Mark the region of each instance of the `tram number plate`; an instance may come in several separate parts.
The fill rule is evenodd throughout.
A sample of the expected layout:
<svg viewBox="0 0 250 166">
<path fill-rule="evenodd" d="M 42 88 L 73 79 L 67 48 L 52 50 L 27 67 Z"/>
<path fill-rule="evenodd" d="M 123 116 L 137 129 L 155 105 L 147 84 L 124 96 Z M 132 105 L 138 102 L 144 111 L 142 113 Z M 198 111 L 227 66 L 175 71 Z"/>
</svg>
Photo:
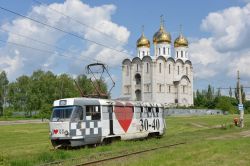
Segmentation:
<svg viewBox="0 0 250 166">
<path fill-rule="evenodd" d="M 159 130 L 160 128 L 160 123 L 159 119 L 153 119 L 152 124 L 149 124 L 148 119 L 146 119 L 142 120 L 144 119 L 140 119 L 140 124 L 141 128 L 140 126 L 140 131 L 144 131 L 142 130 L 148 131 L 148 130 L 150 127 L 154 130 Z"/>
</svg>

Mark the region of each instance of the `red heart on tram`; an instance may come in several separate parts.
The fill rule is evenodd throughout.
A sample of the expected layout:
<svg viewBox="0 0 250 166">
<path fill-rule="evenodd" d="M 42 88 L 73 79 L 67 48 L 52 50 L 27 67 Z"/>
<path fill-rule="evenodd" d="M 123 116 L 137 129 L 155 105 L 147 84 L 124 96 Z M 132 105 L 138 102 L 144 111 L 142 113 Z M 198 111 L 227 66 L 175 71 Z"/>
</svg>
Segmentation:
<svg viewBox="0 0 250 166">
<path fill-rule="evenodd" d="M 53 131 L 55 135 L 56 134 L 58 133 L 58 129 L 54 129 Z"/>
<path fill-rule="evenodd" d="M 128 103 L 127 102 L 125 106 L 121 103 L 120 102 L 116 102 L 116 104 L 114 110 L 115 115 L 120 125 L 126 133 L 132 121 L 133 115 L 133 109 L 132 104 Z"/>
</svg>

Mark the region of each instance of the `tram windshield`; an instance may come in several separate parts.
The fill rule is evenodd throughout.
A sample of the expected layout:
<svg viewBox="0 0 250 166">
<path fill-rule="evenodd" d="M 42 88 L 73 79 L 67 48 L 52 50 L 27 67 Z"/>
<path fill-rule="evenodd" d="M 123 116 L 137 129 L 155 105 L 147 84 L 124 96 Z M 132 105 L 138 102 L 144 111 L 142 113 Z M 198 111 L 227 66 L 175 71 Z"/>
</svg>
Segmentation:
<svg viewBox="0 0 250 166">
<path fill-rule="evenodd" d="M 67 107 L 57 107 L 53 108 L 52 116 L 51 117 L 51 121 L 63 121 L 67 119 L 70 119 L 73 111 L 76 107 L 77 106 L 71 106 Z"/>
<path fill-rule="evenodd" d="M 83 110 L 81 106 L 65 106 L 61 107 L 54 107 L 52 112 L 51 121 L 66 121 L 64 120 L 76 121 L 83 120 Z"/>
</svg>

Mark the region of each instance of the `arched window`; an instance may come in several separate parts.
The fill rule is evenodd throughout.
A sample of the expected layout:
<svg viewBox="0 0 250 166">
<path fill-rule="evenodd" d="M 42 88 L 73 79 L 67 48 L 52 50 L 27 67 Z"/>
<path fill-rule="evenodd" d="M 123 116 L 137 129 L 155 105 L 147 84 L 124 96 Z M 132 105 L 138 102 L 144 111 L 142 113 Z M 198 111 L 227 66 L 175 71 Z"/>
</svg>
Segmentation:
<svg viewBox="0 0 250 166">
<path fill-rule="evenodd" d="M 129 66 L 127 64 L 126 69 L 126 74 L 128 77 L 129 73 Z"/>
<path fill-rule="evenodd" d="M 162 85 L 160 83 L 159 88 L 159 92 L 162 92 Z"/>
<path fill-rule="evenodd" d="M 159 56 L 160 54 L 160 48 L 158 50 L 159 52 Z"/>
<path fill-rule="evenodd" d="M 171 72 L 171 65 L 169 63 L 169 75 Z"/>
<path fill-rule="evenodd" d="M 185 93 L 185 86 L 183 86 L 183 93 Z"/>
<path fill-rule="evenodd" d="M 136 99 L 138 101 L 142 100 L 141 99 L 141 89 L 140 91 L 139 89 L 135 91 Z"/>
<path fill-rule="evenodd" d="M 163 53 L 165 56 L 165 47 L 163 47 Z"/>
<path fill-rule="evenodd" d="M 149 65 L 150 64 L 146 63 L 146 69 L 147 69 L 146 71 L 148 74 L 149 70 Z"/>
<path fill-rule="evenodd" d="M 183 51 L 181 51 L 181 56 L 183 59 Z"/>
<path fill-rule="evenodd" d="M 161 63 L 159 63 L 159 73 L 161 73 Z"/>
<path fill-rule="evenodd" d="M 144 57 L 145 53 L 143 50 L 143 55 Z"/>
<path fill-rule="evenodd" d="M 168 47 L 168 56 L 170 53 L 170 49 Z"/>
<path fill-rule="evenodd" d="M 179 74 L 179 65 L 178 67 L 178 76 Z"/>
<path fill-rule="evenodd" d="M 177 52 L 177 59 L 178 57 L 178 50 Z"/>
<path fill-rule="evenodd" d="M 141 75 L 137 73 L 135 76 L 136 85 L 142 84 L 141 83 Z"/>
</svg>

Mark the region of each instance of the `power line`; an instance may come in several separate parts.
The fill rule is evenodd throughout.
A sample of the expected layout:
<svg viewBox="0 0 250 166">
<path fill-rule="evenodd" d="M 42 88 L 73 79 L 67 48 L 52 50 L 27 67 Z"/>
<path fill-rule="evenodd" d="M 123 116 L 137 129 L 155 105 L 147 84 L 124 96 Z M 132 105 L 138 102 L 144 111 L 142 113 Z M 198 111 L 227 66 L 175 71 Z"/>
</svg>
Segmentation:
<svg viewBox="0 0 250 166">
<path fill-rule="evenodd" d="M 0 42 L 5 43 L 6 43 L 19 46 L 22 47 L 34 50 L 41 52 L 44 52 L 56 55 L 65 57 L 70 58 L 75 58 L 81 60 L 83 59 L 81 59 L 76 57 L 68 56 L 64 54 L 58 53 L 54 54 L 56 53 L 53 51 L 46 50 L 38 48 L 25 45 L 18 43 L 7 41 L 1 40 L 0 38 Z"/>
<path fill-rule="evenodd" d="M 6 41 L 0 39 L 0 42 L 5 43 L 6 43 L 19 46 L 21 47 L 30 49 L 35 50 L 41 52 L 43 52 L 51 54 L 58 56 L 62 56 L 68 58 L 78 59 L 78 60 L 82 61 L 83 59 L 77 57 L 69 56 L 66 55 L 61 53 L 56 53 L 56 55 L 54 51 L 46 50 L 34 47 L 29 46 L 14 42 Z M 99 61 L 93 58 L 87 57 L 83 57 L 87 59 L 89 59 L 85 61 L 92 62 L 97 62 Z M 117 68 L 122 66 L 118 66 L 116 67 L 108 67 L 111 68 Z M 99 62 L 101 62 L 100 60 Z"/>
<path fill-rule="evenodd" d="M 218 87 L 220 88 L 216 88 L 219 89 L 238 89 L 235 87 Z M 241 88 L 248 89 L 250 88 L 250 87 L 243 87 Z"/>
<path fill-rule="evenodd" d="M 46 4 L 37 0 L 31 0 L 38 4 L 42 5 L 46 5 L 48 8 L 49 9 L 57 13 L 58 14 L 59 14 L 68 18 L 79 24 L 95 31 L 109 38 L 110 40 L 110 38 L 119 42 L 120 43 L 124 44 L 131 47 L 131 48 L 135 49 L 135 47 L 134 46 L 130 46 L 130 45 L 118 39 L 117 39 L 110 35 L 94 27 L 80 21 L 71 16 L 67 15 L 66 14 L 59 11 L 53 8 L 52 8 Z"/>
<path fill-rule="evenodd" d="M 47 46 L 59 49 L 63 51 L 68 51 L 74 53 L 75 53 L 75 52 L 67 50 L 63 48 L 59 47 L 56 45 L 49 43 L 39 40 L 33 38 L 17 33 L 12 32 L 4 29 L 0 27 L 0 31 L 1 31 L 12 34 L 18 36 L 22 37 L 23 38 L 29 39 L 29 40 L 37 42 Z M 31 49 L 39 51 L 41 51 L 49 53 L 54 53 L 54 52 L 46 50 L 43 50 L 39 48 L 36 48 L 24 45 L 17 43 L 11 42 L 7 42 L 11 44 L 17 45 Z M 97 61 L 102 62 L 98 60 L 97 60 L 94 58 L 88 57 L 84 57 L 90 60 L 88 61 L 99 62 Z M 69 56 L 68 56 L 66 57 L 73 58 Z M 115 67 L 109 67 L 112 68 L 117 68 Z M 79 58 L 77 58 L 80 60 L 83 60 Z M 114 54 L 110 56 L 116 55 Z M 3 40 L 2 42 L 4 42 Z M 121 67 L 120 65 L 119 67 Z"/>
<path fill-rule="evenodd" d="M 34 41 L 41 44 L 51 47 L 59 49 L 65 51 L 69 51 L 63 48 L 59 47 L 58 46 L 53 44 L 47 43 L 43 41 L 32 38 L 18 33 L 15 33 L 11 31 L 6 30 L 0 27 L 0 30 L 4 32 L 9 33 L 14 35 L 19 36 L 23 38 L 30 39 L 28 40 Z"/>
<path fill-rule="evenodd" d="M 0 6 L 0 10 L 1 9 L 8 12 L 19 16 L 30 20 L 34 22 L 38 23 L 42 25 L 50 28 L 64 33 L 80 39 L 83 40 L 90 42 L 103 47 L 116 51 L 122 53 L 129 55 L 128 53 L 121 50 L 116 49 L 103 44 L 97 42 L 83 37 L 73 33 L 67 31 L 62 29 L 45 23 L 29 17 L 16 12 L 5 8 Z"/>
</svg>

